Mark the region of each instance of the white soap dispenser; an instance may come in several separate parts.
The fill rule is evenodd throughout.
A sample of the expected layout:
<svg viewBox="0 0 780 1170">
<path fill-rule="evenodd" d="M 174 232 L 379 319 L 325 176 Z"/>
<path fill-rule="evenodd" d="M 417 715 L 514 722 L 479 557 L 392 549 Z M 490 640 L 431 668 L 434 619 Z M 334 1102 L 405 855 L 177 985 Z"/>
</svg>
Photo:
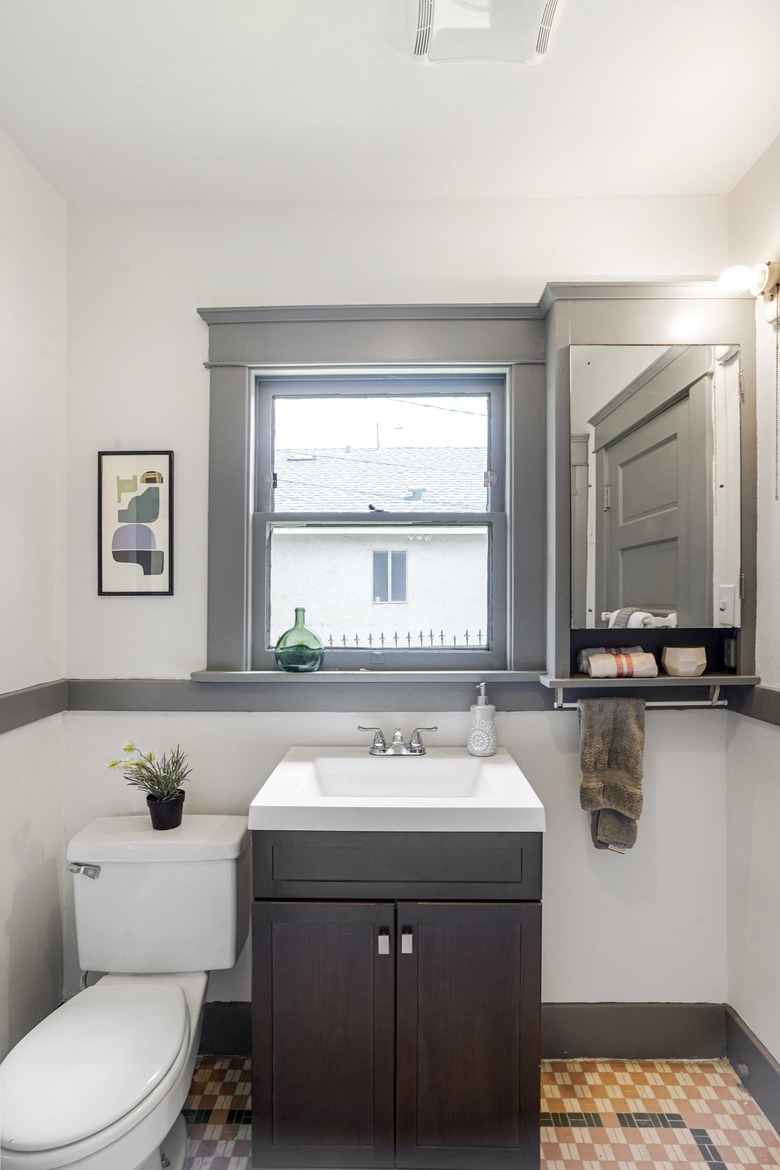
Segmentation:
<svg viewBox="0 0 780 1170">
<path fill-rule="evenodd" d="M 474 756 L 490 756 L 496 753 L 497 747 L 497 738 L 494 719 L 495 707 L 487 702 L 485 691 L 485 682 L 476 685 L 479 693 L 477 702 L 470 707 L 471 717 L 471 725 L 467 741 L 467 751 Z"/>
</svg>

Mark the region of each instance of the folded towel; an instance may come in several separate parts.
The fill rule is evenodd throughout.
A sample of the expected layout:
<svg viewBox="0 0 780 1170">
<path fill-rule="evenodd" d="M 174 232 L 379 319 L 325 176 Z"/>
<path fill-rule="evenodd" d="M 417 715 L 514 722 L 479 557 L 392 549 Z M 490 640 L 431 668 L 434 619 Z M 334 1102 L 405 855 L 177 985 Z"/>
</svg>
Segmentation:
<svg viewBox="0 0 780 1170">
<path fill-rule="evenodd" d="M 658 676 L 658 667 L 653 654 L 640 651 L 639 653 L 626 652 L 622 651 L 593 654 L 588 658 L 588 673 L 595 678 L 654 677 Z"/>
<path fill-rule="evenodd" d="M 624 852 L 633 847 L 637 838 L 637 821 L 611 809 L 604 809 L 591 812 L 591 835 L 594 846 L 598 849 L 609 849 L 614 852 Z"/>
<path fill-rule="evenodd" d="M 642 652 L 642 646 L 632 646 L 634 647 L 614 648 L 601 647 L 587 648 L 579 651 L 577 655 L 577 662 L 578 670 L 582 673 L 591 674 L 589 660 L 593 655 L 602 654 L 618 655 L 635 654 Z"/>
<path fill-rule="evenodd" d="M 609 628 L 653 628 L 655 623 L 651 613 L 632 607 L 624 607 L 612 612 L 609 621 Z"/>
<path fill-rule="evenodd" d="M 644 736 L 644 700 L 624 698 L 579 700 L 580 730 L 580 759 L 582 774 L 580 790 L 580 803 L 583 810 L 591 812 L 591 834 L 595 846 L 601 849 L 610 848 L 620 851 L 631 848 L 636 841 L 636 822 L 641 814 L 643 802 L 642 787 Z"/>
</svg>

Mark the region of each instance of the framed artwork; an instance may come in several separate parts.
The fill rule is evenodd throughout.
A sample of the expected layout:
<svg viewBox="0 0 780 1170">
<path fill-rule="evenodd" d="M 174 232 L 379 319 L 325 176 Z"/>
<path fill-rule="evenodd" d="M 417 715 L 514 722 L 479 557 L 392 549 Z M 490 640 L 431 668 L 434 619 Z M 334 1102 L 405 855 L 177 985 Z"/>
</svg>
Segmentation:
<svg viewBox="0 0 780 1170">
<path fill-rule="evenodd" d="M 98 455 L 98 595 L 173 595 L 173 451 L 110 452 L 102 450 Z"/>
</svg>

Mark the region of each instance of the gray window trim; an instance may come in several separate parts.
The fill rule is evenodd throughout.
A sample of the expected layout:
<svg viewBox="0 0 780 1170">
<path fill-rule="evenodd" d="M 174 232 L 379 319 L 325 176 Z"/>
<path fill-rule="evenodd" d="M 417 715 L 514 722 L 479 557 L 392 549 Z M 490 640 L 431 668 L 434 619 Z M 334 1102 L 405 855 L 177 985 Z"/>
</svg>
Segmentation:
<svg viewBox="0 0 780 1170">
<path fill-rule="evenodd" d="M 255 482 L 255 378 L 258 373 L 295 375 L 311 365 L 368 369 L 397 365 L 429 374 L 456 368 L 486 373 L 507 372 L 507 515 L 509 525 L 522 532 L 522 546 L 514 539 L 503 576 L 510 601 L 505 669 L 512 672 L 544 670 L 544 505 L 545 453 L 544 428 L 544 323 L 524 307 L 457 306 L 454 313 L 446 306 L 407 310 L 401 315 L 380 308 L 365 310 L 357 318 L 333 316 L 333 310 L 300 309 L 300 319 L 295 319 L 295 310 L 284 310 L 284 320 L 270 310 L 200 311 L 205 320 L 211 317 L 209 359 L 211 386 L 209 496 L 208 672 L 249 675 L 251 662 L 252 554 L 252 489 Z M 439 653 L 430 665 L 420 662 L 420 669 L 447 670 Z M 489 669 L 487 662 L 473 671 Z"/>
</svg>

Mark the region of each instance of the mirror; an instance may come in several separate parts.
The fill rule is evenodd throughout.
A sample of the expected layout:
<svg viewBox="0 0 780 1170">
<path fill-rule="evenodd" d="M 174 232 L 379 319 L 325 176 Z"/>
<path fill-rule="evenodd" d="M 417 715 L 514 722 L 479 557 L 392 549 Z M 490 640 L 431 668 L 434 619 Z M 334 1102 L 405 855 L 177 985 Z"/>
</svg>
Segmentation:
<svg viewBox="0 0 780 1170">
<path fill-rule="evenodd" d="M 571 502 L 572 628 L 739 627 L 740 619 L 740 364 L 738 346 L 571 345 Z"/>
</svg>

